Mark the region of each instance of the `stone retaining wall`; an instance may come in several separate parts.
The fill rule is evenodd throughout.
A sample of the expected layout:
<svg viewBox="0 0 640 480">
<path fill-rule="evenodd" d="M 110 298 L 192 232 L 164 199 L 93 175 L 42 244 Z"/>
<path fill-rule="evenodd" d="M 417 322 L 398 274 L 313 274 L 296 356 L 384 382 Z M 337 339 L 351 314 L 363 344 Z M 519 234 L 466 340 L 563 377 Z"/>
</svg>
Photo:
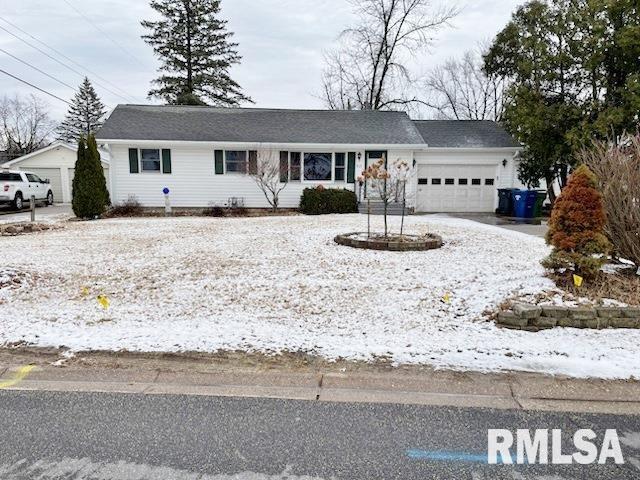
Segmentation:
<svg viewBox="0 0 640 480">
<path fill-rule="evenodd" d="M 521 304 L 516 304 L 511 311 L 504 311 L 499 313 L 496 322 L 500 326 L 508 328 L 535 331 L 557 327 L 565 327 L 599 329 L 612 328 L 640 328 L 640 307 L 577 307 L 573 308 L 553 306 L 537 306 Z"/>
</svg>

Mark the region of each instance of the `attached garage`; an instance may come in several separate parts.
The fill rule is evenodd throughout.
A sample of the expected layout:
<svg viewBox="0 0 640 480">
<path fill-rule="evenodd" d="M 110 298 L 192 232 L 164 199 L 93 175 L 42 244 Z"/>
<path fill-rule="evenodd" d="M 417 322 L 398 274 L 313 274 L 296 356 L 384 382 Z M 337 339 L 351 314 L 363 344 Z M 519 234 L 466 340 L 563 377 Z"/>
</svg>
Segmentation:
<svg viewBox="0 0 640 480">
<path fill-rule="evenodd" d="M 494 210 L 497 196 L 496 183 L 496 165 L 418 165 L 417 210 L 421 212 L 490 212 Z"/>
<path fill-rule="evenodd" d="M 61 142 L 56 142 L 46 147 L 6 163 L 1 167 L 30 171 L 44 179 L 50 179 L 55 203 L 70 203 L 72 199 L 72 189 L 71 185 L 77 154 L 76 146 Z M 101 151 L 102 163 L 108 188 L 110 189 L 109 164 L 106 153 Z"/>
<path fill-rule="evenodd" d="M 467 121 L 428 120 L 414 122 L 429 148 L 414 154 L 417 168 L 415 212 L 436 213 L 493 213 L 497 206 L 497 188 L 522 188 L 517 178 L 517 156 L 522 147 L 496 123 L 488 121 Z"/>
</svg>

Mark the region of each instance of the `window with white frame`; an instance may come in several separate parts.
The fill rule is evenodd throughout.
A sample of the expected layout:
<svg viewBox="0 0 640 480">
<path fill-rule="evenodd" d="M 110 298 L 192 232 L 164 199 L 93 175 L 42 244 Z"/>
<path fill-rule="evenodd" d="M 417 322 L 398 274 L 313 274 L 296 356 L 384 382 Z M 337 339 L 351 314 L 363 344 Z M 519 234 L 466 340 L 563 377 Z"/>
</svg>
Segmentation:
<svg viewBox="0 0 640 480">
<path fill-rule="evenodd" d="M 247 173 L 247 151 L 236 151 L 226 150 L 225 153 L 225 171 L 228 173 Z"/>
<path fill-rule="evenodd" d="M 160 149 L 140 149 L 141 165 L 141 170 L 144 172 L 161 172 L 161 164 Z"/>
<path fill-rule="evenodd" d="M 335 182 L 344 182 L 346 173 L 346 153 L 342 152 L 337 152 L 335 154 L 334 177 Z"/>
<path fill-rule="evenodd" d="M 332 153 L 306 153 L 305 151 L 304 156 L 303 169 L 304 181 L 331 181 L 332 177 L 333 157 Z"/>
<path fill-rule="evenodd" d="M 301 163 L 302 153 L 298 152 L 280 151 L 280 182 L 301 182 Z"/>
</svg>

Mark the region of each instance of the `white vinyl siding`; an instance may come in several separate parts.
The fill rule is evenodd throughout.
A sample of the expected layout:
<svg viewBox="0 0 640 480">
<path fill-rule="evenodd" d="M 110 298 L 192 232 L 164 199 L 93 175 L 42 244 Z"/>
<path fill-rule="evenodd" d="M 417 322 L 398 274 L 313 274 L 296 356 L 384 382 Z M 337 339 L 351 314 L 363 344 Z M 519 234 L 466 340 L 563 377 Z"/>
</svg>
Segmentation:
<svg viewBox="0 0 640 480">
<path fill-rule="evenodd" d="M 145 206 L 159 207 L 164 205 L 163 187 L 168 187 L 171 192 L 170 196 L 172 205 L 176 207 L 205 207 L 209 205 L 226 205 L 231 198 L 240 198 L 244 200 L 244 206 L 251 208 L 268 208 L 269 204 L 251 176 L 242 174 L 234 174 L 216 175 L 214 150 L 240 150 L 236 148 L 215 148 L 195 145 L 159 146 L 163 148 L 171 148 L 172 156 L 172 175 L 146 175 L 129 173 L 128 148 L 141 148 L 135 145 L 114 145 L 110 146 L 112 185 L 112 203 L 124 202 L 132 194 Z M 304 181 L 290 182 L 280 194 L 280 206 L 284 208 L 298 208 L 303 189 L 321 184 L 326 188 L 346 188 L 354 191 L 355 185 L 331 181 Z M 323 151 L 345 151 L 336 146 Z M 279 151 L 287 151 L 285 147 L 275 152 L 276 161 L 279 161 Z M 303 148 L 290 151 L 305 152 Z"/>
</svg>

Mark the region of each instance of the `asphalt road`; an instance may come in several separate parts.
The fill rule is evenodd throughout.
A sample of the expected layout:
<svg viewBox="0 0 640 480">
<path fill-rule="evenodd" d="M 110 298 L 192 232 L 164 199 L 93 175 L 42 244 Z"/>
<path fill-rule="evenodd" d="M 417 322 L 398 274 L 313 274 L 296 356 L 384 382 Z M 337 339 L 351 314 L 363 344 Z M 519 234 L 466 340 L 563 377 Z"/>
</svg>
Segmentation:
<svg viewBox="0 0 640 480">
<path fill-rule="evenodd" d="M 21 392 L 1 391 L 0 396 L 0 479 L 144 479 L 293 480 L 348 479 L 474 479 L 640 479 L 640 417 L 529 412 L 401 405 L 332 403 L 263 399 L 87 393 Z M 589 466 L 503 465 L 489 466 L 482 460 L 487 455 L 487 428 L 561 428 L 569 436 L 579 428 L 593 428 L 601 439 L 604 428 L 616 428 L 620 436 L 625 463 Z"/>
</svg>

